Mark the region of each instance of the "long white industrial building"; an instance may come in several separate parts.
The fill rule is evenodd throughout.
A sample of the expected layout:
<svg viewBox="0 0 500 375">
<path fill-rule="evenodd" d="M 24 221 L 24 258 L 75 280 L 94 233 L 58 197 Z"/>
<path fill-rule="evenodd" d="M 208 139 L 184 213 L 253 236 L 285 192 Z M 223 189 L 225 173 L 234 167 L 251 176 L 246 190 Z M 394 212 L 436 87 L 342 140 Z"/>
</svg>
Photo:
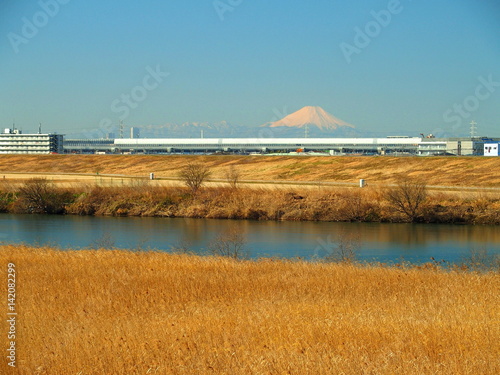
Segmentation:
<svg viewBox="0 0 500 375">
<path fill-rule="evenodd" d="M 124 154 L 134 153 L 155 154 L 184 153 L 233 153 L 238 154 L 263 153 L 318 152 L 329 155 L 347 155 L 352 154 L 375 155 L 486 155 L 490 156 L 497 155 L 499 138 L 450 138 L 446 139 L 411 137 L 397 136 L 382 138 L 128 138 L 106 139 L 66 139 L 60 134 L 25 134 L 15 129 L 6 129 L 0 136 L 0 154 L 13 153 L 76 153 L 93 154 L 97 153 Z"/>
<path fill-rule="evenodd" d="M 92 153 L 96 152 L 127 153 L 147 153 L 222 152 L 243 153 L 254 152 L 273 153 L 271 152 L 311 151 L 328 152 L 332 154 L 392 154 L 396 153 L 423 154 L 445 154 L 447 142 L 430 141 L 415 137 L 388 137 L 386 138 L 174 138 L 170 139 L 162 138 L 146 138 L 142 139 L 130 138 L 91 140 L 87 139 L 73 140 L 66 140 L 64 144 L 65 152 L 75 152 Z"/>
</svg>

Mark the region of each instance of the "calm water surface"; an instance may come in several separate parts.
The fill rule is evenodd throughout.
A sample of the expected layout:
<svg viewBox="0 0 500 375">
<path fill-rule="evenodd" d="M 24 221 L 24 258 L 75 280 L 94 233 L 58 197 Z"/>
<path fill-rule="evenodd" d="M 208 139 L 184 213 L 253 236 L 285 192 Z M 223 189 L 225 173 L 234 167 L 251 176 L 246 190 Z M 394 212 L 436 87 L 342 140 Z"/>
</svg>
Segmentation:
<svg viewBox="0 0 500 375">
<path fill-rule="evenodd" d="M 417 263 L 429 261 L 431 257 L 452 263 L 461 261 L 473 250 L 485 250 L 492 254 L 500 254 L 500 226 L 429 225 L 361 223 L 271 222 L 170 218 L 133 218 L 25 215 L 1 214 L 0 219 L 0 240 L 4 243 L 23 243 L 37 245 L 51 244 L 64 248 L 82 248 L 105 244 L 112 244 L 118 248 L 135 249 L 144 249 L 151 248 L 168 251 L 173 247 L 183 243 L 189 244 L 191 250 L 200 253 L 206 251 L 207 245 L 217 234 L 234 228 L 245 235 L 247 248 L 252 258 L 271 256 L 291 258 L 300 257 L 307 259 L 324 256 L 327 248 L 335 247 L 339 237 L 346 233 L 353 234 L 360 239 L 359 259 L 363 260 L 387 262 L 398 262 L 404 260 Z"/>
</svg>

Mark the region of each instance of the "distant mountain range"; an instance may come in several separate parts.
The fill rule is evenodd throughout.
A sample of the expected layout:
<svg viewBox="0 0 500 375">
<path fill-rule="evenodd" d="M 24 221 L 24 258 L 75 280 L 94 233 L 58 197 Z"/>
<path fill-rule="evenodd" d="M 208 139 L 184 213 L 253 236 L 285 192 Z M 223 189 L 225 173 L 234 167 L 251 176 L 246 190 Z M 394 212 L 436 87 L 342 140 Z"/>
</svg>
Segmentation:
<svg viewBox="0 0 500 375">
<path fill-rule="evenodd" d="M 259 126 L 246 126 L 234 124 L 224 121 L 215 123 L 203 122 L 188 122 L 181 124 L 168 123 L 161 125 L 151 125 L 133 126 L 140 130 L 140 138 L 242 138 L 247 137 L 270 138 L 274 137 L 283 138 L 294 137 L 298 138 L 309 137 L 348 137 L 375 136 L 367 132 L 360 132 L 352 125 L 336 117 L 317 106 L 307 106 L 276 121 L 263 124 Z M 83 133 L 77 134 L 68 134 L 66 138 L 89 138 Z M 124 138 L 130 138 L 130 127 L 125 127 L 124 132 Z M 118 129 L 113 136 L 118 137 Z"/>
<path fill-rule="evenodd" d="M 138 126 L 141 138 L 198 138 L 202 137 L 206 138 L 221 137 L 236 137 L 245 136 L 247 135 L 242 135 L 246 127 L 232 124 L 226 121 L 222 121 L 217 123 L 201 122 L 186 122 L 181 124 L 169 123 L 161 125 L 152 125 Z"/>
</svg>

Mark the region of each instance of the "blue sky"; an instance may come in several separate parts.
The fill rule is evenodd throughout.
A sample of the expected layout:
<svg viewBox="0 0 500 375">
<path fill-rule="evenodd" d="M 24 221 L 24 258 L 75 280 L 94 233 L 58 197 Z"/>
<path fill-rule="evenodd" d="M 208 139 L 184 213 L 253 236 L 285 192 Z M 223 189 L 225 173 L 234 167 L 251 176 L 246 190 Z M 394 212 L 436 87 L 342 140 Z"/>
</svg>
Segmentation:
<svg viewBox="0 0 500 375">
<path fill-rule="evenodd" d="M 227 120 L 231 123 L 256 126 L 309 105 L 316 105 L 363 130 L 377 132 L 382 135 L 432 133 L 440 135 L 464 135 L 468 133 L 470 120 L 476 120 L 480 135 L 500 136 L 500 4 L 494 0 L 389 0 L 371 0 L 356 2 L 328 0 L 303 1 L 289 0 L 201 0 L 139 1 L 55 0 L 27 1 L 4 0 L 0 5 L 0 127 L 10 127 L 13 121 L 26 132 L 35 131 L 41 121 L 45 130 L 67 133 L 115 126 L 121 119 L 128 126 Z"/>
</svg>

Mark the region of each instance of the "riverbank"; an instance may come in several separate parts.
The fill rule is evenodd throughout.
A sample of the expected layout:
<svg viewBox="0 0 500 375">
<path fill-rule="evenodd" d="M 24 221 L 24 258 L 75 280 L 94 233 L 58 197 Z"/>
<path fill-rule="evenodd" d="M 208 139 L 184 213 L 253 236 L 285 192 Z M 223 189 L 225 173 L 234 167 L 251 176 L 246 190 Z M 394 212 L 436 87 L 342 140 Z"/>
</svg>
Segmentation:
<svg viewBox="0 0 500 375">
<path fill-rule="evenodd" d="M 79 184 L 66 188 L 59 187 L 46 180 L 34 179 L 20 185 L 13 185 L 6 182 L 0 185 L 0 212 L 113 216 L 144 216 L 268 220 L 305 221 L 384 222 L 400 223 L 405 222 L 427 223 L 500 224 L 500 193 L 467 192 L 461 193 L 451 193 L 437 192 L 427 193 L 417 207 L 414 201 L 419 197 L 406 197 L 406 191 L 399 192 L 408 202 L 395 200 L 391 194 L 400 188 L 379 188 L 370 186 L 362 189 L 320 186 L 306 189 L 288 188 L 246 188 L 222 186 L 202 188 L 194 194 L 186 188 L 157 186 L 150 181 L 139 181 L 123 186 L 101 186 L 94 184 Z"/>
<path fill-rule="evenodd" d="M 17 351 L 17 369 L 10 369 L 5 358 L 0 363 L 0 372 L 33 374 L 172 373 L 182 374 L 213 373 L 253 374 L 258 373 L 289 373 L 456 374 L 495 374 L 499 372 L 499 296 L 500 280 L 497 273 L 482 274 L 421 267 L 403 269 L 330 263 L 313 263 L 276 260 L 238 261 L 226 258 L 192 256 L 177 254 L 97 250 L 61 251 L 48 248 L 32 248 L 20 246 L 0 246 L 0 259 L 5 273 L 9 262 L 15 264 L 16 273 Z M 3 299 L 3 311 L 7 311 L 7 300 Z M 9 331 L 5 319 L 1 330 Z"/>
<path fill-rule="evenodd" d="M 334 182 L 358 184 L 360 179 L 365 179 L 370 185 L 381 185 L 396 184 L 402 177 L 425 180 L 428 185 L 451 187 L 500 187 L 500 175 L 492 172 L 500 169 L 500 158 L 490 157 L 385 157 L 348 156 L 342 157 L 283 156 L 191 155 L 0 155 L 0 173 L 46 173 L 56 174 L 75 173 L 96 175 L 100 174 L 118 174 L 146 178 L 153 172 L 159 178 L 176 178 L 187 163 L 201 163 L 209 168 L 214 179 L 225 179 L 229 168 L 237 171 L 241 180 L 288 182 Z"/>
</svg>

